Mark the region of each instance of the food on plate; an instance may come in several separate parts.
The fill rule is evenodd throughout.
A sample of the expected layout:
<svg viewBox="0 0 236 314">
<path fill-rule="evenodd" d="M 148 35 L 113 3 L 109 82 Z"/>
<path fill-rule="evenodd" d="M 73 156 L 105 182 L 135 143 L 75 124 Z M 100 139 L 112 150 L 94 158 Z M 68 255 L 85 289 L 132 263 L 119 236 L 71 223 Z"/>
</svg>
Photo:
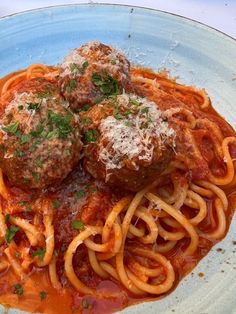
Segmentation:
<svg viewBox="0 0 236 314">
<path fill-rule="evenodd" d="M 62 181 L 70 172 L 79 161 L 82 144 L 80 137 L 79 125 L 75 116 L 68 107 L 68 102 L 64 100 L 56 83 L 41 77 L 23 80 L 16 85 L 1 98 L 0 135 L 0 167 L 7 176 L 11 184 L 25 188 L 45 188 L 52 184 Z"/>
<path fill-rule="evenodd" d="M 150 101 L 146 98 L 142 98 L 132 94 L 126 94 L 124 93 L 101 102 L 85 112 L 81 112 L 81 121 L 83 125 L 83 130 L 85 147 L 84 154 L 84 165 L 86 170 L 95 178 L 102 180 L 108 184 L 122 187 L 132 191 L 137 191 L 149 184 L 167 167 L 173 156 L 175 144 L 175 132 L 169 125 L 165 116 L 158 108 L 154 102 Z"/>
<path fill-rule="evenodd" d="M 73 49 L 64 59 L 60 66 L 60 81 L 62 92 L 65 97 L 70 103 L 70 107 L 74 110 L 78 110 L 85 105 L 90 104 L 94 104 L 100 101 L 104 97 L 118 94 L 124 89 L 131 90 L 131 82 L 129 70 L 130 68 L 130 63 L 122 53 L 111 47 L 99 42 L 93 42 L 82 45 L 80 48 Z"/>
<path fill-rule="evenodd" d="M 165 72 L 156 73 L 149 69 L 131 66 L 123 54 L 106 45 L 96 42 L 74 49 L 58 67 L 34 64 L 22 71 L 11 73 L 0 80 L 0 292 L 0 303 L 8 307 L 13 307 L 35 313 L 91 313 L 98 314 L 113 313 L 135 303 L 156 299 L 170 293 L 209 251 L 218 242 L 227 234 L 235 206 L 236 184 L 235 168 L 236 152 L 236 134 L 232 127 L 215 111 L 205 90 L 179 84 Z"/>
</svg>

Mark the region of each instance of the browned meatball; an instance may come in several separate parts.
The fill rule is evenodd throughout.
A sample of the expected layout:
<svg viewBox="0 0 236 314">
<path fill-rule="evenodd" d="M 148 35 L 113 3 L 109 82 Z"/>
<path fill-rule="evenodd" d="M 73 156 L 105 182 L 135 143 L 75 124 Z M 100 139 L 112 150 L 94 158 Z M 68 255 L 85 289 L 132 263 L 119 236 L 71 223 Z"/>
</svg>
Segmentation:
<svg viewBox="0 0 236 314">
<path fill-rule="evenodd" d="M 0 166 L 10 181 L 13 185 L 25 188 L 45 188 L 50 185 L 59 182 L 64 179 L 80 159 L 80 153 L 82 146 L 77 118 L 68 108 L 68 104 L 60 95 L 59 89 L 56 83 L 51 82 L 44 78 L 36 78 L 23 81 L 16 86 L 12 92 L 1 99 L 1 104 L 4 109 L 0 117 Z"/>
<path fill-rule="evenodd" d="M 172 158 L 175 134 L 174 130 L 170 128 L 167 121 L 162 118 L 162 114 L 155 103 L 131 94 L 122 94 L 118 96 L 110 98 L 94 106 L 88 112 L 81 112 L 81 121 L 84 125 L 84 140 L 86 144 L 84 154 L 84 165 L 87 171 L 94 177 L 104 181 L 109 184 L 119 186 L 133 191 L 137 191 L 157 178 L 157 177 L 167 166 Z"/>
<path fill-rule="evenodd" d="M 80 48 L 72 50 L 65 58 L 61 65 L 60 82 L 63 95 L 69 102 L 72 109 L 77 111 L 85 105 L 89 104 L 92 105 L 98 102 L 105 97 L 112 95 L 116 95 L 124 90 L 131 90 L 131 80 L 129 72 L 130 68 L 129 62 L 124 55 L 113 48 L 98 42 L 93 42 L 91 43 L 85 44 Z"/>
</svg>

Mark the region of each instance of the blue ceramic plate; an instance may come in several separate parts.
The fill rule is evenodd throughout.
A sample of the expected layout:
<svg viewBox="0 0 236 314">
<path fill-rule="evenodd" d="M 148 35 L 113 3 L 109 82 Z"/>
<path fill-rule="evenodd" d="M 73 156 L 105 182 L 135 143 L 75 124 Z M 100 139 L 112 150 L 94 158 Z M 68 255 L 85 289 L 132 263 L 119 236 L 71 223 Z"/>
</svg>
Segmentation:
<svg viewBox="0 0 236 314">
<path fill-rule="evenodd" d="M 25 67 L 34 62 L 57 64 L 71 48 L 80 46 L 82 43 L 93 40 L 98 40 L 115 46 L 122 49 L 133 63 L 157 69 L 167 68 L 173 76 L 178 76 L 180 82 L 206 88 L 217 110 L 236 128 L 235 104 L 236 96 L 236 42 L 231 38 L 215 30 L 191 20 L 163 12 L 135 7 L 112 5 L 104 5 L 91 4 L 54 7 L 32 11 L 7 17 L 0 19 L 0 76 Z M 236 220 L 234 220 L 227 237 L 200 262 L 197 268 L 180 283 L 175 291 L 165 298 L 158 301 L 136 305 L 126 309 L 122 313 L 153 313 L 171 314 L 175 313 L 188 314 L 205 314 L 236 313 L 236 300 L 235 296 L 236 286 L 236 256 L 232 241 L 236 239 Z M 222 254 L 216 251 L 217 247 L 223 248 Z M 199 271 L 205 274 L 203 278 L 198 277 Z M 9 313 L 21 313 L 11 309 Z"/>
</svg>

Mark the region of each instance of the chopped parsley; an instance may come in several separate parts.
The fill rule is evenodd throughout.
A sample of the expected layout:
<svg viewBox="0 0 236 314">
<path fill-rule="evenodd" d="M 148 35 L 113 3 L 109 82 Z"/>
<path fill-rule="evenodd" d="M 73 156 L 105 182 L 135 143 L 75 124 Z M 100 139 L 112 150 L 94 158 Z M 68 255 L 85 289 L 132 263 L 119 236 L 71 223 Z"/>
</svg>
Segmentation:
<svg viewBox="0 0 236 314">
<path fill-rule="evenodd" d="M 19 230 L 20 229 L 16 226 L 12 225 L 9 229 L 7 229 L 5 237 L 5 239 L 8 245 L 9 244 L 11 243 L 11 242 L 14 238 L 16 234 Z"/>
<path fill-rule="evenodd" d="M 97 130 L 93 129 L 86 131 L 85 134 L 85 139 L 86 143 L 91 143 L 96 142 L 97 136 L 98 135 Z"/>
<path fill-rule="evenodd" d="M 44 131 L 44 127 L 42 123 L 39 123 L 36 127 L 34 131 L 33 129 L 30 133 L 33 137 L 37 137 L 35 138 L 41 137 L 42 132 Z"/>
<path fill-rule="evenodd" d="M 22 106 L 24 105 L 19 105 L 18 108 L 19 112 L 21 109 L 22 111 L 24 107 Z"/>
<path fill-rule="evenodd" d="M 32 145 L 31 145 L 29 149 L 31 151 L 29 152 L 34 152 L 38 147 L 40 143 L 40 141 L 36 140 L 38 141 L 34 141 Z"/>
<path fill-rule="evenodd" d="M 46 136 L 45 137 L 45 138 L 50 140 L 53 139 L 58 138 L 59 137 L 59 133 L 58 130 L 54 130 L 49 132 L 48 132 Z"/>
<path fill-rule="evenodd" d="M 20 158 L 25 156 L 26 154 L 24 151 L 20 150 L 15 150 L 14 153 L 15 158 L 16 157 L 20 157 Z"/>
<path fill-rule="evenodd" d="M 30 183 L 30 179 L 27 177 L 23 177 L 22 182 L 25 184 L 29 184 Z"/>
<path fill-rule="evenodd" d="M 68 111 L 67 110 L 67 114 L 64 116 L 60 114 L 56 113 L 51 110 L 48 110 L 48 120 L 49 126 L 53 127 L 54 126 L 58 132 L 58 137 L 61 138 L 65 138 L 70 134 L 72 130 L 70 126 L 70 123 L 72 118 L 72 114 Z"/>
<path fill-rule="evenodd" d="M 89 104 L 86 104 L 81 108 L 79 110 L 84 112 L 88 111 L 91 107 Z"/>
<path fill-rule="evenodd" d="M 88 125 L 92 123 L 92 120 L 90 118 L 86 117 L 84 118 L 82 118 L 81 121 L 83 125 Z"/>
<path fill-rule="evenodd" d="M 133 122 L 129 121 L 126 121 L 125 124 L 127 127 L 132 127 L 133 126 Z"/>
<path fill-rule="evenodd" d="M 77 85 L 77 81 L 73 79 L 71 79 L 66 86 L 66 91 L 67 93 L 71 93 L 72 91 L 76 89 Z"/>
<path fill-rule="evenodd" d="M 37 167 L 38 167 L 42 168 L 43 166 L 43 161 L 42 160 L 38 158 L 39 159 L 36 159 L 35 163 Z"/>
<path fill-rule="evenodd" d="M 124 115 L 127 116 L 132 113 L 130 112 L 132 111 L 128 110 L 124 112 Z"/>
<path fill-rule="evenodd" d="M 56 209 L 58 209 L 61 205 L 60 201 L 56 199 L 54 199 L 52 203 L 53 204 L 53 208 Z"/>
<path fill-rule="evenodd" d="M 147 107 L 145 107 L 141 109 L 141 113 L 148 113 L 149 112 L 149 108 Z"/>
<path fill-rule="evenodd" d="M 96 193 L 97 192 L 97 188 L 93 186 L 90 186 L 89 189 L 91 193 Z"/>
<path fill-rule="evenodd" d="M 83 230 L 84 228 L 84 223 L 82 221 L 78 220 L 74 220 L 72 223 L 72 228 L 76 230 Z"/>
<path fill-rule="evenodd" d="M 47 90 L 40 92 L 37 94 L 37 98 L 41 99 L 48 98 L 52 97 L 52 91 L 49 87 Z"/>
<path fill-rule="evenodd" d="M 41 104 L 39 103 L 27 103 L 28 107 L 26 108 L 29 110 L 33 110 L 37 112 L 40 111 Z"/>
<path fill-rule="evenodd" d="M 48 293 L 45 291 L 40 291 L 39 296 L 40 294 L 40 299 L 43 300 L 47 297 Z"/>
<path fill-rule="evenodd" d="M 76 63 L 72 63 L 71 65 L 70 63 L 70 71 L 73 72 L 77 72 L 79 69 L 77 64 Z"/>
<path fill-rule="evenodd" d="M 1 129 L 7 133 L 12 134 L 16 134 L 17 130 L 18 130 L 19 122 L 17 121 L 5 127 L 1 127 L 3 128 Z"/>
<path fill-rule="evenodd" d="M 140 105 L 140 104 L 137 100 L 133 99 L 129 99 L 130 106 L 131 105 L 136 106 L 136 107 Z"/>
<path fill-rule="evenodd" d="M 4 152 L 5 151 L 5 147 L 4 144 L 0 144 L 0 151 Z"/>
<path fill-rule="evenodd" d="M 37 172 L 32 172 L 32 175 L 35 181 L 38 182 L 39 182 L 40 178 L 40 174 Z"/>
<path fill-rule="evenodd" d="M 27 201 L 22 201 L 18 203 L 20 204 L 19 205 L 23 207 L 27 207 L 24 209 L 28 212 L 32 211 L 33 209 L 32 208 Z"/>
<path fill-rule="evenodd" d="M 95 86 L 99 87 L 100 90 L 105 96 L 116 95 L 119 93 L 118 82 L 113 77 L 108 74 L 107 74 L 102 78 L 99 73 L 94 72 L 92 75 L 92 82 Z"/>
<path fill-rule="evenodd" d="M 117 62 L 114 58 L 112 61 L 111 59 L 111 64 L 114 65 L 116 65 Z"/>
<path fill-rule="evenodd" d="M 76 73 L 79 72 L 80 74 L 84 74 L 85 71 L 89 64 L 88 61 L 84 61 L 80 69 L 76 63 L 72 63 L 70 66 L 70 70 L 72 73 Z"/>
<path fill-rule="evenodd" d="M 85 61 L 82 65 L 82 69 L 85 70 L 89 65 L 88 61 Z"/>
<path fill-rule="evenodd" d="M 24 290 L 21 284 L 18 283 L 14 285 L 14 294 L 16 294 L 20 296 L 22 296 L 24 294 Z"/>
<path fill-rule="evenodd" d="M 78 199 L 80 199 L 86 195 L 85 191 L 84 190 L 80 190 L 76 192 L 75 193 L 75 197 Z"/>
<path fill-rule="evenodd" d="M 19 252 L 15 252 L 15 256 L 16 258 L 20 258 L 21 254 Z"/>
<path fill-rule="evenodd" d="M 123 118 L 124 117 L 120 114 L 118 113 L 114 115 L 114 118 L 117 120 L 122 120 Z"/>
<path fill-rule="evenodd" d="M 21 201 L 20 200 L 19 205 L 23 207 L 23 206 L 27 206 L 28 204 L 28 202 L 26 201 Z"/>
<path fill-rule="evenodd" d="M 6 214 L 5 217 L 4 222 L 5 220 L 5 224 L 7 224 L 10 218 L 10 214 Z"/>
<path fill-rule="evenodd" d="M 31 138 L 30 134 L 24 134 L 20 136 L 20 140 L 22 145 L 28 143 L 29 142 Z"/>
<path fill-rule="evenodd" d="M 89 307 L 89 303 L 87 299 L 83 299 L 82 301 L 82 305 L 83 309 L 88 309 Z"/>
<path fill-rule="evenodd" d="M 44 260 L 43 259 L 45 255 L 45 251 L 46 253 L 45 249 L 38 249 L 32 253 L 33 258 L 34 257 L 38 257 L 40 260 Z"/>
</svg>

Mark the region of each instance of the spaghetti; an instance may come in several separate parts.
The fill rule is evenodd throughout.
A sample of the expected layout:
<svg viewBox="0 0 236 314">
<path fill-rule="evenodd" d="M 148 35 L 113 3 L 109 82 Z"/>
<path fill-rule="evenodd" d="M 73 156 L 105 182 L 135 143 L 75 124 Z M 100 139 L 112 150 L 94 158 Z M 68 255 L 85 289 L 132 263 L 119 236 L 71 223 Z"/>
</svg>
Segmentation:
<svg viewBox="0 0 236 314">
<path fill-rule="evenodd" d="M 205 91 L 181 85 L 170 79 L 163 73 L 157 74 L 145 69 L 132 68 L 131 73 L 135 92 L 156 102 L 173 128 L 177 130 L 181 129 L 174 157 L 158 179 L 135 194 L 110 187 L 93 179 L 78 166 L 66 180 L 53 189 L 47 189 L 35 195 L 10 185 L 6 177 L 0 171 L 0 253 L 0 302 L 5 305 L 15 307 L 32 312 L 68 313 L 71 308 L 75 314 L 87 309 L 93 313 L 112 312 L 138 301 L 168 293 L 175 288 L 179 280 L 188 273 L 211 247 L 225 236 L 232 216 L 235 200 L 233 195 L 235 178 L 236 135 L 232 128 L 215 112 Z M 19 83 L 29 78 L 46 77 L 52 81 L 56 80 L 59 69 L 39 64 L 33 64 L 26 70 L 10 74 L 0 81 L 0 95 L 2 100 L 8 97 Z M 203 176 L 199 176 L 199 169 L 203 169 Z M 203 245 L 206 251 L 199 250 Z M 218 168 L 214 167 L 217 160 Z"/>
</svg>

